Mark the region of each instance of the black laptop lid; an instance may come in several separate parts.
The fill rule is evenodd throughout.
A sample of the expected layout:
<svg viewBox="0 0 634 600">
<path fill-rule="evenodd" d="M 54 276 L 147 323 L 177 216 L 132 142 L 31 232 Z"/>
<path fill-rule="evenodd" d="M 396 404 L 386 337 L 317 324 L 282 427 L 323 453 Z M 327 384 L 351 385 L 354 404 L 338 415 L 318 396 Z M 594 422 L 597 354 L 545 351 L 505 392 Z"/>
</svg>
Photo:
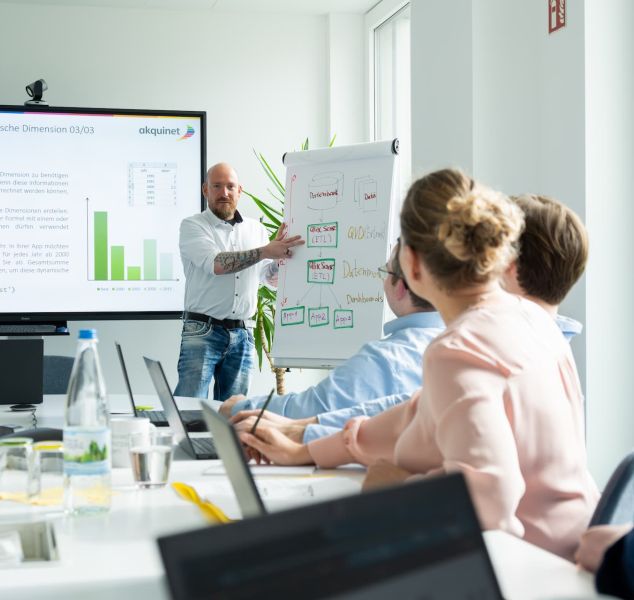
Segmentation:
<svg viewBox="0 0 634 600">
<path fill-rule="evenodd" d="M 43 400 L 43 339 L 7 339 L 0 341 L 0 405 L 40 404 Z"/>
<path fill-rule="evenodd" d="M 115 341 L 115 345 L 119 361 L 123 375 L 131 406 L 134 417 L 138 416 L 135 404 L 132 390 L 128 374 L 127 369 L 123 355 L 121 345 Z"/>
<path fill-rule="evenodd" d="M 211 598 L 249 599 L 256 598 L 338 598 L 371 600 L 396 597 L 400 600 L 427 598 L 477 598 L 481 600 L 502 598 L 463 476 L 452 474 L 392 488 L 348 497 L 238 522 L 160 538 L 158 542 L 172 595 L 177 600 Z"/>
<path fill-rule="evenodd" d="M 174 399 L 162 366 L 160 362 L 144 356 L 144 360 L 159 399 L 161 403 L 168 423 L 174 437 L 175 444 L 179 445 L 191 456 L 195 456 L 195 452 L 192 445 Z"/>
<path fill-rule="evenodd" d="M 244 456 L 241 444 L 233 427 L 225 418 L 214 410 L 206 401 L 202 399 L 201 404 L 204 419 L 213 438 L 215 447 L 219 457 L 222 461 L 240 508 L 243 518 L 262 515 L 266 514 L 266 510 L 250 470 Z"/>
</svg>

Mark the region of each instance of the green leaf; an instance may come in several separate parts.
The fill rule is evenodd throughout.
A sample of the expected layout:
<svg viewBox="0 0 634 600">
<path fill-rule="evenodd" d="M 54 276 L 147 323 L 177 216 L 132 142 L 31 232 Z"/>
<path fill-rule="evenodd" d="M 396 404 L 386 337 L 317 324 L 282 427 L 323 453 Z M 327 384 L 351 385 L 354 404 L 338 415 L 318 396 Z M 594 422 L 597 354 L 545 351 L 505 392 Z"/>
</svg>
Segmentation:
<svg viewBox="0 0 634 600">
<path fill-rule="evenodd" d="M 309 149 L 309 138 L 307 137 L 301 146 L 301 150 L 304 151 Z"/>
<path fill-rule="evenodd" d="M 331 139 L 328 145 L 328 147 L 333 147 L 337 136 L 336 132 Z"/>
<path fill-rule="evenodd" d="M 258 198 L 248 192 L 244 190 L 244 193 L 248 195 L 254 202 L 258 207 L 272 222 L 278 224 L 275 226 L 279 227 L 282 221 L 276 215 L 283 216 L 280 212 L 274 209 L 262 201 Z"/>
<path fill-rule="evenodd" d="M 278 202 L 279 202 L 282 207 L 284 206 L 284 199 L 283 197 L 279 197 L 274 191 L 269 188 L 267 188 L 267 190 L 272 197 Z"/>
<path fill-rule="evenodd" d="M 263 285 L 259 287 L 258 293 L 261 298 L 265 298 L 274 301 L 276 300 L 276 292 L 272 290 L 266 286 Z"/>
<path fill-rule="evenodd" d="M 265 316 L 263 318 L 263 325 L 268 347 L 271 348 L 272 344 L 273 324 L 271 320 Z"/>
<path fill-rule="evenodd" d="M 242 191 L 249 196 L 256 204 L 260 208 L 276 215 L 283 218 L 283 212 L 279 209 L 275 208 L 268 203 L 261 199 L 257 196 L 245 190 Z"/>
<path fill-rule="evenodd" d="M 272 182 L 282 195 L 285 195 L 285 188 L 281 182 L 262 154 L 257 153 L 254 148 L 254 152 L 257 158 L 264 170 L 266 174 Z"/>
<path fill-rule="evenodd" d="M 258 358 L 258 362 L 259 370 L 262 370 L 263 353 L 262 344 L 262 338 L 260 329 L 258 325 L 259 318 L 256 322 L 256 326 L 254 332 L 254 339 Z"/>
</svg>

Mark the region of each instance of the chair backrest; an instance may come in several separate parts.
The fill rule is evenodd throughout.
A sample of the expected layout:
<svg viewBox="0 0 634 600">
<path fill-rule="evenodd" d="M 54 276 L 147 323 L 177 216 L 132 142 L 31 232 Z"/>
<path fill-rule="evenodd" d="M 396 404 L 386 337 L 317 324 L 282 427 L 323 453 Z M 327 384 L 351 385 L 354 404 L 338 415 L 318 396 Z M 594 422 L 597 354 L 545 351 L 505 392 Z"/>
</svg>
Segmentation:
<svg viewBox="0 0 634 600">
<path fill-rule="evenodd" d="M 43 358 L 43 394 L 66 394 L 69 381 L 74 361 L 74 357 L 57 355 L 45 355 Z"/>
<path fill-rule="evenodd" d="M 610 478 L 590 521 L 590 526 L 609 524 L 624 524 L 634 521 L 634 450 L 621 461 Z"/>
</svg>

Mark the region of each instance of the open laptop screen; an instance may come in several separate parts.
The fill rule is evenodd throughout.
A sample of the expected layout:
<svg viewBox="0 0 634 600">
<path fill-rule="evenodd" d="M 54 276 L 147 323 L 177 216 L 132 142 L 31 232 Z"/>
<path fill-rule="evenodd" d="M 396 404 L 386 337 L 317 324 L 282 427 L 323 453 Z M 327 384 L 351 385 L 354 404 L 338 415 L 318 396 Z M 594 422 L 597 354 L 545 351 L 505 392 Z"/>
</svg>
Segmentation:
<svg viewBox="0 0 634 600">
<path fill-rule="evenodd" d="M 398 594 L 399 600 L 411 598 L 494 599 L 502 598 L 482 537 L 479 525 L 462 474 L 454 474 L 384 490 L 348 497 L 236 523 L 158 539 L 173 598 L 177 599 L 218 598 L 246 599 L 278 597 L 372 599 Z"/>
<path fill-rule="evenodd" d="M 121 345 L 117 342 L 115 342 L 115 345 L 119 361 L 124 379 L 133 414 L 136 418 L 138 416 L 133 394 L 128 374 L 127 369 L 123 355 Z"/>
</svg>

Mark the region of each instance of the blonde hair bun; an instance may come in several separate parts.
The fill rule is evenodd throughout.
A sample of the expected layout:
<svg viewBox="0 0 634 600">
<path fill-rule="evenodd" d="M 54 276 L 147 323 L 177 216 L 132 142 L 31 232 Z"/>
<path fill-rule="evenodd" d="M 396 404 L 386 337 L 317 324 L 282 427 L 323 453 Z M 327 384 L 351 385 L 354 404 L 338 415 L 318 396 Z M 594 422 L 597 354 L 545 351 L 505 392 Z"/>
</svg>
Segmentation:
<svg viewBox="0 0 634 600">
<path fill-rule="evenodd" d="M 438 239 L 452 256 L 464 263 L 470 263 L 477 274 L 482 276 L 504 269 L 517 255 L 516 243 L 523 229 L 523 215 L 521 209 L 513 203 L 503 194 L 476 183 L 473 188 L 465 194 L 454 196 L 447 202 L 445 219 L 438 226 Z"/>
</svg>

